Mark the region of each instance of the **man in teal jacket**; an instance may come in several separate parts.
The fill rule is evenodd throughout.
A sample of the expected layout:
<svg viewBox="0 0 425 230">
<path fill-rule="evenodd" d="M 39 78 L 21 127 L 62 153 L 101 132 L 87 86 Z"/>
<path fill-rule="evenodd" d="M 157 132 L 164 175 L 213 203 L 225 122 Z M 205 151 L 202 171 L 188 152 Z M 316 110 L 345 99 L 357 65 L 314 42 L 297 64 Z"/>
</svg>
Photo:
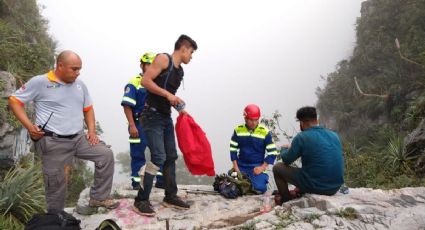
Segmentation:
<svg viewBox="0 0 425 230">
<path fill-rule="evenodd" d="M 334 132 L 319 126 L 315 107 L 302 107 L 297 112 L 296 116 L 300 123 L 301 132 L 293 139 L 291 146 L 284 146 L 281 151 L 281 156 L 283 163 L 276 164 L 273 168 L 273 172 L 282 202 L 286 202 L 292 198 L 288 189 L 288 183 L 295 185 L 302 193 L 311 193 L 325 195 L 334 195 L 343 183 L 344 163 L 341 143 L 338 135 Z M 302 168 L 296 168 L 289 165 L 299 158 L 301 158 Z"/>
</svg>

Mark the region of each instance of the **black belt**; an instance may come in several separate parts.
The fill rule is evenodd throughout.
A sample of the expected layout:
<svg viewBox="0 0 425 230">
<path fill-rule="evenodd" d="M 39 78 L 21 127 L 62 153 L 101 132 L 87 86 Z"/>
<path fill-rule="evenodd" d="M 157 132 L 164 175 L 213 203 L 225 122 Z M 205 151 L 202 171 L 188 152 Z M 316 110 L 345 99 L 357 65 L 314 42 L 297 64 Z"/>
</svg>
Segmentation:
<svg viewBox="0 0 425 230">
<path fill-rule="evenodd" d="M 44 136 L 49 136 L 61 138 L 72 139 L 77 136 L 78 136 L 78 132 L 77 134 L 67 135 L 60 135 L 50 131 L 43 131 L 45 132 Z"/>
</svg>

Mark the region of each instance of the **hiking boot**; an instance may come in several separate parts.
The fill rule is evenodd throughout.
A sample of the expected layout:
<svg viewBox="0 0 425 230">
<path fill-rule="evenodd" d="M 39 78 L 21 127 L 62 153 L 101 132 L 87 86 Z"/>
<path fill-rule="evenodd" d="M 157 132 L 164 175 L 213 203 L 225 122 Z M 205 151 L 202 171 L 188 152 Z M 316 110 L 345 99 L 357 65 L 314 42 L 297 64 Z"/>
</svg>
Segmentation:
<svg viewBox="0 0 425 230">
<path fill-rule="evenodd" d="M 179 209 L 181 209 L 185 210 L 190 208 L 190 205 L 185 202 L 178 197 L 176 196 L 170 198 L 166 197 L 163 199 L 163 203 L 162 204 L 166 207 L 171 207 Z"/>
<path fill-rule="evenodd" d="M 134 211 L 141 215 L 146 216 L 155 216 L 156 213 L 155 212 L 152 205 L 151 205 L 150 201 L 146 200 L 148 201 L 135 201 L 134 204 L 134 208 L 133 206 Z"/>
<path fill-rule="evenodd" d="M 92 207 L 103 207 L 109 209 L 114 209 L 118 207 L 120 203 L 115 201 L 112 199 L 107 199 L 102 201 L 91 198 L 89 202 L 89 206 Z"/>
</svg>

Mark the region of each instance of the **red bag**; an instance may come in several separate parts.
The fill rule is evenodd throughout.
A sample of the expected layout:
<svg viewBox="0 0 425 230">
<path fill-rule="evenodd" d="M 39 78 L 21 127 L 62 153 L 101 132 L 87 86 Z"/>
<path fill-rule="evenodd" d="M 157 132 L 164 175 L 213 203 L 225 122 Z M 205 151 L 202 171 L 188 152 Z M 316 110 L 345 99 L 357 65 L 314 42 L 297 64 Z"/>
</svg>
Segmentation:
<svg viewBox="0 0 425 230">
<path fill-rule="evenodd" d="M 183 154 L 184 160 L 187 167 L 191 174 L 196 175 L 201 175 L 205 174 L 209 176 L 215 176 L 214 165 L 211 148 L 210 144 L 204 132 L 200 127 L 193 119 L 189 114 L 183 113 L 178 116 L 175 128 L 179 147 Z"/>
</svg>

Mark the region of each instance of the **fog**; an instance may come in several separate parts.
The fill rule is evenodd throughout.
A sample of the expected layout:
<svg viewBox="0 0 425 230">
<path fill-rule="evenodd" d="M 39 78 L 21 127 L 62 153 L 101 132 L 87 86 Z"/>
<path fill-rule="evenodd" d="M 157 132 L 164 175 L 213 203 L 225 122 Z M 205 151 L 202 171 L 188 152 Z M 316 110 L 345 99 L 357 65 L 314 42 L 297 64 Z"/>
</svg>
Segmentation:
<svg viewBox="0 0 425 230">
<path fill-rule="evenodd" d="M 185 71 L 184 82 L 176 94 L 186 102 L 186 109 L 204 130 L 211 144 L 217 173 L 227 171 L 231 166 L 229 152 L 229 141 L 235 126 L 243 122 L 242 112 L 245 104 L 254 103 L 261 107 L 263 115 L 270 116 L 277 109 L 282 115 L 280 126 L 291 135 L 298 126 L 295 121 L 295 113 L 298 107 L 316 104 L 316 88 L 325 84 L 321 78 L 334 70 L 339 61 L 349 58 L 355 45 L 355 23 L 360 14 L 361 0 L 289 0 L 281 1 L 223 0 L 207 1 L 185 0 L 176 1 L 104 0 L 37 0 L 42 9 L 42 14 L 49 22 L 49 32 L 57 42 L 59 51 L 67 49 L 75 51 L 82 57 L 83 67 L 80 77 L 86 84 L 94 101 L 96 117 L 104 131 L 102 137 L 116 153 L 129 151 L 127 124 L 120 102 L 127 82 L 140 71 L 139 58 L 145 51 L 172 53 L 175 41 L 180 34 L 187 34 L 197 42 L 199 47 L 189 64 L 183 66 Z"/>
</svg>

